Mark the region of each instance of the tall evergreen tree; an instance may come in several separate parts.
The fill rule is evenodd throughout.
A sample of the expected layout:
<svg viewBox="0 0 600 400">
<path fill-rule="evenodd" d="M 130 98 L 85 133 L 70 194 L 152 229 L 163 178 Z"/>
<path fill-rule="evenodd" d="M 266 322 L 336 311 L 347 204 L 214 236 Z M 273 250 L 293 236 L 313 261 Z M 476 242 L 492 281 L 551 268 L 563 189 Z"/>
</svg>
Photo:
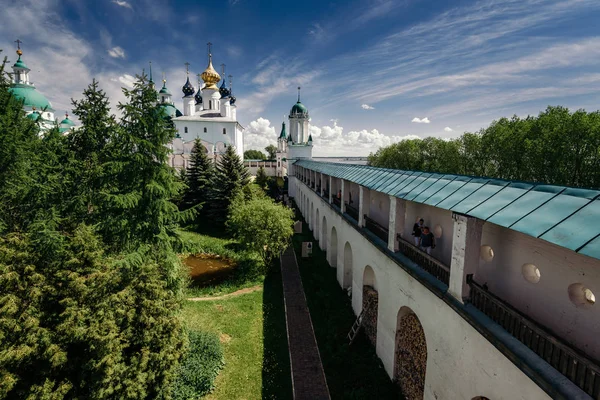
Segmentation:
<svg viewBox="0 0 600 400">
<path fill-rule="evenodd" d="M 265 169 L 261 166 L 257 171 L 257 172 L 255 180 L 256 184 L 260 186 L 262 189 L 266 189 L 266 188 L 270 180 L 266 173 Z"/>
<path fill-rule="evenodd" d="M 228 146 L 221 159 L 217 162 L 215 175 L 213 175 L 212 186 L 210 197 L 210 209 L 209 211 L 211 219 L 220 226 L 224 226 L 227 218 L 229 206 L 234 199 L 250 181 L 250 176 L 240 157 L 236 153 L 232 146 Z"/>
<path fill-rule="evenodd" d="M 199 211 L 208 200 L 211 188 L 211 179 L 214 174 L 214 166 L 213 161 L 209 159 L 206 149 L 200 139 L 196 139 L 191 153 L 189 165 L 185 173 L 185 181 L 188 186 L 183 197 L 182 208 L 187 209 L 195 208 Z M 200 222 L 200 218 L 203 213 L 198 212 L 195 222 Z"/>
</svg>

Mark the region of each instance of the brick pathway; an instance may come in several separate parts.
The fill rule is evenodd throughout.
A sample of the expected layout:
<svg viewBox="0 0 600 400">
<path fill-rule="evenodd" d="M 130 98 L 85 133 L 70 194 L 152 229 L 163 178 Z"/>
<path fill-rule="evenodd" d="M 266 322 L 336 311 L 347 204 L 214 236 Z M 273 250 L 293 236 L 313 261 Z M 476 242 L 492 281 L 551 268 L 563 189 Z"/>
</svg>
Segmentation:
<svg viewBox="0 0 600 400">
<path fill-rule="evenodd" d="M 330 399 L 328 388 L 317 345 L 312 323 L 307 305 L 296 257 L 292 245 L 285 250 L 281 257 L 281 265 L 288 340 L 288 346 L 290 355 L 294 400 L 321 400 Z"/>
</svg>

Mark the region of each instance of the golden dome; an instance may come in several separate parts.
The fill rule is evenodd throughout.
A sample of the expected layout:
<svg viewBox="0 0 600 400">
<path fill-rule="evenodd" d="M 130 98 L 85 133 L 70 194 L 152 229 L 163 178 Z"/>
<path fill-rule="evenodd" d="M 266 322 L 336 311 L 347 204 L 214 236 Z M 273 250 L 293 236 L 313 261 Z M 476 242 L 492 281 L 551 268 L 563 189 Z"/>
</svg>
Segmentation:
<svg viewBox="0 0 600 400">
<path fill-rule="evenodd" d="M 219 90 L 216 85 L 221 79 L 219 73 L 213 68 L 212 61 L 212 56 L 213 55 L 209 54 L 209 62 L 207 67 L 205 71 L 201 75 L 202 80 L 204 81 L 205 85 L 204 89 Z"/>
</svg>

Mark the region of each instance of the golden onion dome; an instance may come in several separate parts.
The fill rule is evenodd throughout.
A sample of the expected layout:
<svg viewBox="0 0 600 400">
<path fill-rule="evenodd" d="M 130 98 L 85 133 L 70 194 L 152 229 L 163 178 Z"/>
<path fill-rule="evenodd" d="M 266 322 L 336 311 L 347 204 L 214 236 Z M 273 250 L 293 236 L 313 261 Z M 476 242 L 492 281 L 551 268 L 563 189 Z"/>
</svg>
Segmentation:
<svg viewBox="0 0 600 400">
<path fill-rule="evenodd" d="M 202 80 L 204 81 L 205 85 L 204 89 L 219 90 L 219 89 L 216 85 L 221 79 L 220 75 L 214 68 L 212 64 L 212 56 L 213 55 L 209 54 L 209 62 L 207 67 L 201 75 Z"/>
</svg>

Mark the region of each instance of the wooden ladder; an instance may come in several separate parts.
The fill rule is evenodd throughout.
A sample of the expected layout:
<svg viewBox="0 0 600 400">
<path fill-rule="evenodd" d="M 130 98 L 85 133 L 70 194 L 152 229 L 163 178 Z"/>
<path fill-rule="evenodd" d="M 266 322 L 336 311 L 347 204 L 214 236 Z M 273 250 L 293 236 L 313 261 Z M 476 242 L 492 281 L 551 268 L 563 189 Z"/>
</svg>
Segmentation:
<svg viewBox="0 0 600 400">
<path fill-rule="evenodd" d="M 363 320 L 365 312 L 365 311 L 369 309 L 372 301 L 372 299 L 369 299 L 354 322 L 351 328 L 351 329 L 347 335 L 347 337 L 349 341 L 349 345 L 353 345 L 352 344 L 359 332 L 363 324 Z"/>
</svg>

